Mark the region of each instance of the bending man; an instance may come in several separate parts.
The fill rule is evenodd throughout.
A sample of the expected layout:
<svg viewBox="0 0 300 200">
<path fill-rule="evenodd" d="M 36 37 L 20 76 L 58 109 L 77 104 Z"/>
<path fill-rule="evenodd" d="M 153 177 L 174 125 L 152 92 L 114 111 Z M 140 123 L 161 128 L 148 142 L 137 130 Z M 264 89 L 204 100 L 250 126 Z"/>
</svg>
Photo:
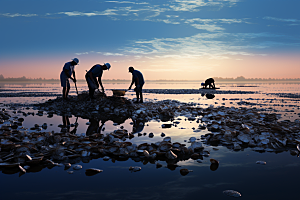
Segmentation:
<svg viewBox="0 0 300 200">
<path fill-rule="evenodd" d="M 213 78 L 210 78 L 206 80 L 204 86 L 204 88 L 208 88 L 206 87 L 209 86 L 209 88 L 213 88 L 214 90 L 215 86 L 215 83 L 213 82 L 215 82 Z"/>
<path fill-rule="evenodd" d="M 109 63 L 106 63 L 102 65 L 98 64 L 95 65 L 86 73 L 85 77 L 88 84 L 89 90 L 89 95 L 91 99 L 95 99 L 94 94 L 95 89 L 99 88 L 99 83 L 102 89 L 103 94 L 104 92 L 104 87 L 103 87 L 101 78 L 103 73 L 103 70 L 109 70 L 111 66 Z M 97 81 L 96 77 L 97 78 L 98 76 L 98 81 Z"/>
<path fill-rule="evenodd" d="M 130 90 L 134 82 L 136 87 L 134 90 L 136 91 L 136 95 L 137 99 L 135 103 L 143 103 L 143 101 L 142 88 L 145 82 L 144 83 L 144 79 L 143 76 L 141 72 L 137 70 L 133 70 L 135 69 L 133 67 L 129 67 L 129 72 L 132 73 L 132 81 L 130 86 L 129 89 Z M 140 97 L 140 102 L 139 100 Z"/>
<path fill-rule="evenodd" d="M 76 82 L 75 71 L 74 69 L 76 64 L 77 66 L 79 62 L 80 61 L 76 58 L 75 57 L 72 61 L 65 63 L 65 64 L 62 71 L 60 75 L 61 85 L 63 88 L 63 92 L 62 90 L 64 100 L 68 100 L 68 95 L 70 88 L 69 78 L 73 80 L 73 82 Z M 71 76 L 73 73 L 73 79 Z"/>
</svg>

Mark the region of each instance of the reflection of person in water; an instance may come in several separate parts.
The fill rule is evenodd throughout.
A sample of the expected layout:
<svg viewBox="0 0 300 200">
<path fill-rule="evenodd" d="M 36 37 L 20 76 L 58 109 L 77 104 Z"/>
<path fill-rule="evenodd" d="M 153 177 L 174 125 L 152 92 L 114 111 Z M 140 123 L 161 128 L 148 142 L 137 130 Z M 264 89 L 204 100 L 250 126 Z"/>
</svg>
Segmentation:
<svg viewBox="0 0 300 200">
<path fill-rule="evenodd" d="M 69 132 L 73 134 L 75 134 L 77 130 L 78 124 L 77 125 L 78 116 L 76 119 L 75 125 L 73 130 L 71 132 L 70 129 L 71 125 L 70 124 L 69 117 L 67 115 L 63 115 L 62 118 L 63 123 L 63 127 L 61 128 L 66 128 L 67 130 L 67 132 Z"/>
<path fill-rule="evenodd" d="M 132 132 L 135 133 L 139 133 L 143 131 L 144 127 L 144 122 L 140 120 L 132 120 L 133 122 L 133 128 Z"/>
<path fill-rule="evenodd" d="M 95 133 L 101 133 L 102 127 L 104 126 L 105 122 L 105 121 L 100 124 L 102 125 L 99 125 L 100 121 L 101 120 L 93 119 L 89 119 L 90 124 L 89 125 L 87 130 L 86 133 L 87 137 L 89 135 L 91 135 Z"/>
<path fill-rule="evenodd" d="M 205 95 L 207 99 L 212 99 L 216 96 L 213 94 L 209 94 L 209 93 Z"/>
<path fill-rule="evenodd" d="M 62 118 L 63 123 L 63 127 L 61 128 L 67 128 L 67 132 L 71 131 L 70 130 L 70 124 L 69 117 L 67 115 L 63 115 Z"/>
<path fill-rule="evenodd" d="M 208 94 L 202 93 L 201 92 L 201 96 L 204 97 L 204 96 L 208 99 L 212 99 L 216 96 L 214 94 L 206 93 Z"/>
</svg>

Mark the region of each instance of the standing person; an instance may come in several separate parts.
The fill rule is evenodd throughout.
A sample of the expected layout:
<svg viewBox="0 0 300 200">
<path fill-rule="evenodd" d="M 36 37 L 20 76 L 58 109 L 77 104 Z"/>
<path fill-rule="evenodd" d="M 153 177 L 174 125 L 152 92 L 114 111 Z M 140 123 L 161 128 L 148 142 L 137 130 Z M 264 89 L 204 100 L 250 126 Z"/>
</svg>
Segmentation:
<svg viewBox="0 0 300 200">
<path fill-rule="evenodd" d="M 64 100 L 68 100 L 68 95 L 70 88 L 69 78 L 73 80 L 73 82 L 76 82 L 75 71 L 74 69 L 76 64 L 77 66 L 79 62 L 80 61 L 76 58 L 75 57 L 72 61 L 65 63 L 65 64 L 62 71 L 60 75 L 61 85 L 63 88 L 63 92 L 62 90 Z M 71 76 L 73 73 L 73 79 Z"/>
<path fill-rule="evenodd" d="M 103 70 L 109 70 L 111 67 L 112 66 L 108 63 L 106 63 L 102 65 L 98 64 L 94 65 L 86 74 L 85 77 L 88 84 L 89 90 L 89 95 L 91 99 L 95 99 L 94 94 L 95 89 L 99 88 L 99 87 L 99 83 L 100 85 L 102 89 L 103 94 L 104 92 L 104 87 L 103 87 L 101 78 L 103 73 Z M 98 81 L 97 81 L 96 77 L 98 77 Z"/>
<path fill-rule="evenodd" d="M 215 83 L 213 82 L 215 82 L 213 78 L 210 78 L 206 80 L 204 86 L 204 88 L 208 88 L 206 87 L 209 86 L 209 88 L 215 88 Z"/>
<path fill-rule="evenodd" d="M 144 83 L 144 79 L 142 73 L 140 71 L 136 70 L 132 67 L 129 67 L 129 72 L 132 73 L 132 81 L 130 86 L 129 89 L 130 90 L 134 82 L 136 87 L 134 90 L 136 91 L 136 95 L 137 99 L 135 103 L 143 103 L 143 101 L 142 88 L 145 82 Z M 139 98 L 140 96 L 140 100 L 139 102 Z"/>
</svg>

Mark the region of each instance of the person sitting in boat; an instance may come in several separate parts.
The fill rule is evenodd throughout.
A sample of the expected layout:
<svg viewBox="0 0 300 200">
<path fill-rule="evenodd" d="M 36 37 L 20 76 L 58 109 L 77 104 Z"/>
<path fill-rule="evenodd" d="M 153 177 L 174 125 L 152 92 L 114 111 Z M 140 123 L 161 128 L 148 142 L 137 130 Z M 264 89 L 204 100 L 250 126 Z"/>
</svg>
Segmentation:
<svg viewBox="0 0 300 200">
<path fill-rule="evenodd" d="M 204 85 L 201 84 L 202 87 L 203 85 L 203 88 L 207 88 L 208 85 L 210 87 L 208 88 L 215 89 L 215 83 L 213 82 L 215 82 L 213 78 L 209 78 L 206 80 L 205 81 Z"/>
</svg>

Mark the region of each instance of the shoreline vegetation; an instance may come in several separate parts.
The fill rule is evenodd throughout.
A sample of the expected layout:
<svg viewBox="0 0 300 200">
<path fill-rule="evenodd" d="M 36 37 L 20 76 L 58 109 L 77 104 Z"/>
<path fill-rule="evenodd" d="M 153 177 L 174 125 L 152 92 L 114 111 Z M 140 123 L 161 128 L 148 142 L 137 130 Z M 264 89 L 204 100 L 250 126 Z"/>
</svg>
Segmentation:
<svg viewBox="0 0 300 200">
<path fill-rule="evenodd" d="M 300 82 L 300 78 L 246 78 L 242 76 L 238 76 L 240 77 L 233 78 L 213 77 L 216 82 Z M 35 78 L 28 78 L 24 76 L 22 77 L 15 78 L 9 77 L 5 78 L 1 73 L 0 76 L 0 82 L 51 82 L 58 82 L 61 80 L 59 79 L 55 79 Z M 158 80 L 147 80 L 147 82 L 162 82 L 160 83 L 169 82 L 204 82 L 204 80 L 174 80 L 160 79 Z M 101 81 L 105 82 L 118 83 L 126 83 L 131 82 L 131 80 L 121 79 L 104 79 Z M 76 81 L 81 82 L 85 82 L 85 79 L 79 79 Z"/>
</svg>

